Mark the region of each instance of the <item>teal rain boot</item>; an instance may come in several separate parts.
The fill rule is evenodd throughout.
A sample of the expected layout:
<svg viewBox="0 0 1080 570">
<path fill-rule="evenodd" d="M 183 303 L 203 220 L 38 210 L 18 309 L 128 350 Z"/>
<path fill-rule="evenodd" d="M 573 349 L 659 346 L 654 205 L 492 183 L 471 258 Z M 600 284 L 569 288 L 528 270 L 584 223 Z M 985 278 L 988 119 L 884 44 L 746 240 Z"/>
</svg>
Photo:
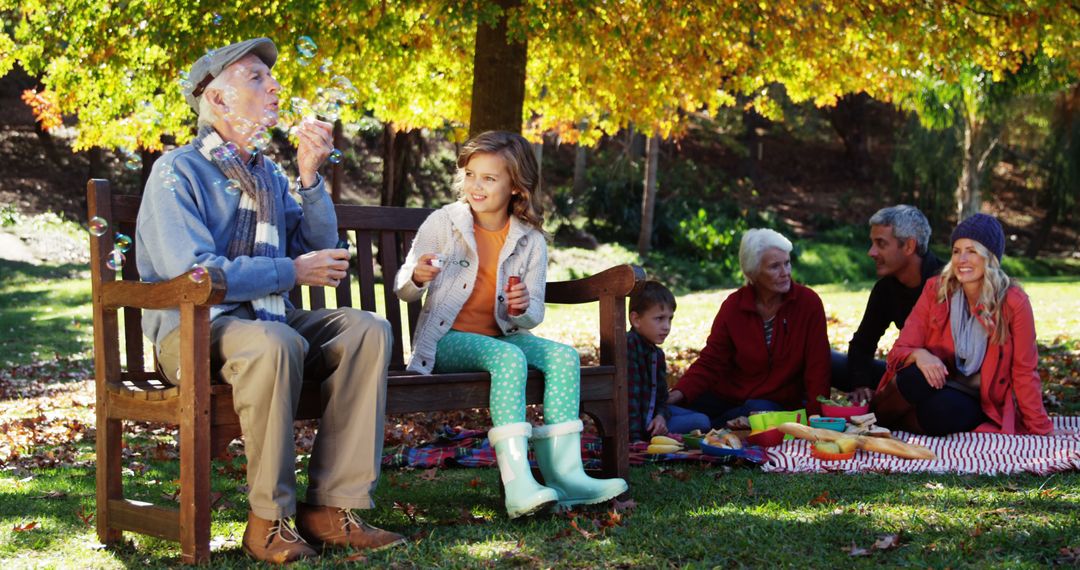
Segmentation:
<svg viewBox="0 0 1080 570">
<path fill-rule="evenodd" d="M 558 498 L 556 491 L 538 484 L 532 474 L 528 460 L 528 438 L 532 432 L 532 425 L 526 422 L 521 422 L 494 427 L 488 433 L 489 442 L 495 450 L 497 461 L 506 495 L 505 504 L 510 519 L 531 514 L 556 502 Z"/>
<path fill-rule="evenodd" d="M 581 457 L 581 433 L 584 425 L 580 419 L 536 428 L 533 433 L 533 443 L 536 459 L 547 486 L 557 490 L 559 507 L 570 507 L 575 505 L 600 503 L 612 499 L 628 490 L 628 484 L 621 478 L 605 479 L 595 479 L 585 474 Z"/>
</svg>

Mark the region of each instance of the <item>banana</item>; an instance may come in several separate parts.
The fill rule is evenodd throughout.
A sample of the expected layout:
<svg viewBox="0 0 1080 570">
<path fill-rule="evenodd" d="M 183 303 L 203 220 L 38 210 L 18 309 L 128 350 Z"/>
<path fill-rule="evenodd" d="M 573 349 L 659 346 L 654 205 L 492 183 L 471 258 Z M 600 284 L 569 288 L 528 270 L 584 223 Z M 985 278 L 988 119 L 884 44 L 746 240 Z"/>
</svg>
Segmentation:
<svg viewBox="0 0 1080 570">
<path fill-rule="evenodd" d="M 675 445 L 651 444 L 647 447 L 646 453 L 651 454 L 656 454 L 675 453 L 681 450 L 681 446 Z"/>
<path fill-rule="evenodd" d="M 650 444 L 661 445 L 672 445 L 681 447 L 682 443 L 672 438 L 664 436 L 655 436 L 650 439 Z"/>
</svg>

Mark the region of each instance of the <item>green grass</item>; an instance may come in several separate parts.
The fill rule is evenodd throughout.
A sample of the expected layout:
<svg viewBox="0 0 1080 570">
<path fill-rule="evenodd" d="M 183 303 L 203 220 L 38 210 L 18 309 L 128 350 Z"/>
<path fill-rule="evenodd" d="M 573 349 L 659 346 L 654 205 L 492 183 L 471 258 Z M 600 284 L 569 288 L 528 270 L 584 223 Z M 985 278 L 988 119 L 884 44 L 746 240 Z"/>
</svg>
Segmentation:
<svg viewBox="0 0 1080 570">
<path fill-rule="evenodd" d="M 577 532 L 566 515 L 543 515 L 524 521 L 505 520 L 495 469 L 452 469 L 439 472 L 432 482 L 410 470 L 384 470 L 370 522 L 409 535 L 408 547 L 366 556 L 360 566 L 420 568 L 532 567 L 923 567 L 1030 568 L 1080 563 L 1080 475 L 993 477 L 938 475 L 768 475 L 750 467 L 632 467 L 629 484 L 636 507 L 623 512 L 621 523 L 601 531 L 592 522 L 610 520 L 604 511 L 583 511 L 574 522 L 592 536 Z M 0 567 L 91 568 L 176 567 L 179 563 L 177 546 L 164 541 L 128 533 L 126 546 L 112 550 L 99 548 L 92 526 L 95 508 L 92 436 L 64 443 L 62 435 L 22 451 L 24 457 L 0 469 Z M 32 397 L 0 399 L 6 430 L 55 428 L 68 418 L 92 423 L 92 388 L 87 389 L 91 337 L 89 280 L 82 266 L 38 266 L 0 261 L 0 340 L 7 368 L 36 363 L 28 379 L 49 389 Z M 1033 301 L 1040 344 L 1053 347 L 1063 363 L 1080 358 L 1080 285 L 1075 278 L 1026 278 L 1025 286 Z M 222 494 L 213 521 L 214 567 L 238 568 L 252 565 L 239 549 L 247 503 L 240 487 L 241 460 L 215 463 L 213 490 Z M 141 473 L 124 478 L 129 495 L 165 505 L 176 491 L 176 467 L 153 459 L 156 445 L 172 446 L 170 433 L 144 430 L 141 437 L 129 440 L 128 468 Z M 674 331 L 664 348 L 677 369 L 702 345 L 726 288 L 680 295 Z M 826 304 L 833 346 L 843 346 L 858 322 L 871 283 L 852 280 L 846 284 L 815 286 Z M 596 307 L 551 306 L 538 333 L 595 350 Z M 1068 403 L 1058 412 L 1080 413 L 1075 385 L 1056 392 Z M 876 539 L 898 533 L 899 548 L 871 550 Z M 336 566 L 347 561 L 345 552 L 300 567 Z M 86 397 L 71 405 L 60 402 L 60 396 L 81 389 Z M 393 505 L 416 506 L 415 521 Z M 852 545 L 870 551 L 866 556 L 850 556 Z M 0 433 L 1 450 L 11 435 Z M 22 373 L 8 372 L 3 378 L 21 377 Z M 35 529 L 15 530 L 35 521 Z"/>
</svg>

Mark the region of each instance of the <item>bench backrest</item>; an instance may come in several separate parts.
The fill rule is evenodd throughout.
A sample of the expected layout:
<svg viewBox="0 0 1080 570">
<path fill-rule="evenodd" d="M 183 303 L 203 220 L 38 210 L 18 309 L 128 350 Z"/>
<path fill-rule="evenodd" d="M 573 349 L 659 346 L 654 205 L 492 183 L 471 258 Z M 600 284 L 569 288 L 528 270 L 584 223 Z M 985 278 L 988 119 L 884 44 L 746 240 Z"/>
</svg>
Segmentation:
<svg viewBox="0 0 1080 570">
<path fill-rule="evenodd" d="M 394 341 L 390 370 L 404 370 L 403 347 L 413 339 L 404 337 L 403 319 L 407 319 L 410 337 L 421 311 L 421 302 L 408 303 L 404 315 L 399 301 L 393 290 L 393 280 L 406 255 L 419 226 L 433 209 L 348 205 L 336 206 L 340 238 L 355 245 L 356 253 L 351 260 L 353 271 L 330 293 L 334 298 L 334 305 L 355 307 L 376 313 L 378 283 L 382 283 L 383 309 L 380 313 L 393 325 Z M 136 259 L 138 252 L 133 237 L 141 196 L 113 194 L 107 180 L 91 180 L 88 185 L 89 216 L 103 218 L 109 225 L 107 234 L 100 239 L 91 238 L 91 276 L 96 289 L 100 283 L 117 279 L 139 281 Z M 119 381 L 142 380 L 157 377 L 156 364 L 147 367 L 144 357 L 144 340 L 141 324 L 141 310 L 126 307 L 123 311 L 124 327 L 116 332 L 123 335 L 127 366 Z M 290 292 L 290 299 L 295 306 L 314 310 L 327 307 L 327 288 L 299 286 Z M 133 239 L 121 270 L 115 272 L 106 265 L 116 233 L 122 233 Z M 106 350 L 119 351 L 119 338 L 105 338 Z"/>
</svg>

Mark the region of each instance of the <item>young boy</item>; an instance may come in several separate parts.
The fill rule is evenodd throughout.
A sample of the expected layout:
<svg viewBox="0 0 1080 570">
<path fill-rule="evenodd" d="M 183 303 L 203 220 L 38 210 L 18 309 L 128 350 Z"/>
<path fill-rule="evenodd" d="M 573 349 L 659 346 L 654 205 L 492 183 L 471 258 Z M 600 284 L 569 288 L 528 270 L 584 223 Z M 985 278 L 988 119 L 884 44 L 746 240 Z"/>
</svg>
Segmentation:
<svg viewBox="0 0 1080 570">
<path fill-rule="evenodd" d="M 645 283 L 641 290 L 631 296 L 629 305 L 631 328 L 627 335 L 629 423 L 631 441 L 638 441 L 669 433 L 685 433 L 698 429 L 708 432 L 711 422 L 706 415 L 668 404 L 668 389 L 666 381 L 666 365 L 664 353 L 659 347 L 669 334 L 676 305 L 674 295 L 659 282 L 650 280 Z"/>
</svg>

